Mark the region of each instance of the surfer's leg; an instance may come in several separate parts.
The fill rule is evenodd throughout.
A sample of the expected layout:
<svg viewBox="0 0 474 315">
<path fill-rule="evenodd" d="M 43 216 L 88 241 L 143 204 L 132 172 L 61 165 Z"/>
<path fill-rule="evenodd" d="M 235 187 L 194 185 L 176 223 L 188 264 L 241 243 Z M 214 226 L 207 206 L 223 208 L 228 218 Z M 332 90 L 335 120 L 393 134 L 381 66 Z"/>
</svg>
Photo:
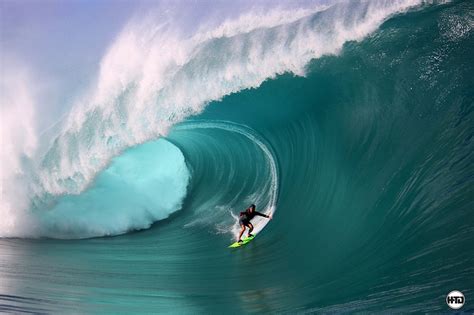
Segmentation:
<svg viewBox="0 0 474 315">
<path fill-rule="evenodd" d="M 248 224 L 249 228 L 248 235 L 249 237 L 252 236 L 251 232 L 252 232 L 254 227 L 253 226 L 251 223 Z"/>
<path fill-rule="evenodd" d="M 241 229 L 238 239 L 239 242 L 241 242 L 241 238 L 245 230 L 245 227 L 242 223 L 241 225 L 242 229 Z"/>
</svg>

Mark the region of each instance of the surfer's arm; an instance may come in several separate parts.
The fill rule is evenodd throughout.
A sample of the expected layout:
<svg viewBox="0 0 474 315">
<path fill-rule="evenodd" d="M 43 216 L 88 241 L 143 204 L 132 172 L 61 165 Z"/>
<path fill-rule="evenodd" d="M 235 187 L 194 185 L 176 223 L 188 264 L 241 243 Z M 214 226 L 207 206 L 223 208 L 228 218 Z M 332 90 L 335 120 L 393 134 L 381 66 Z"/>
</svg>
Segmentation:
<svg viewBox="0 0 474 315">
<path fill-rule="evenodd" d="M 259 212 L 255 211 L 255 215 L 264 216 L 262 217 L 270 218 L 270 216 Z"/>
</svg>

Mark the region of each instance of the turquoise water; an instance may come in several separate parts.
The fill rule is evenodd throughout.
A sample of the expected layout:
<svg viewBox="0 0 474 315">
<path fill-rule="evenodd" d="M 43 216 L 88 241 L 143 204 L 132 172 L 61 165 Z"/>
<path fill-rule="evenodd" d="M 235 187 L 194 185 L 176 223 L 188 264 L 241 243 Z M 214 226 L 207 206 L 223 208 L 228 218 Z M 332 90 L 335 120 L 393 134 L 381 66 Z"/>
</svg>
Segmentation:
<svg viewBox="0 0 474 315">
<path fill-rule="evenodd" d="M 31 180 L 53 188 L 42 191 L 32 200 L 27 228 L 0 240 L 0 309 L 7 312 L 76 313 L 211 313 L 440 312 L 449 312 L 444 296 L 452 290 L 462 291 L 466 297 L 465 312 L 473 312 L 474 282 L 474 216 L 474 143 L 474 61 L 474 4 L 464 0 L 446 4 L 421 6 L 393 16 L 361 41 L 347 41 L 338 55 L 321 56 L 306 63 L 304 77 L 285 70 L 255 87 L 237 91 L 209 104 L 204 110 L 171 126 L 166 136 L 120 151 L 87 183 L 87 171 L 52 183 L 35 177 Z M 237 250 L 228 249 L 237 229 L 236 214 L 253 202 L 261 212 L 273 212 L 273 221 L 258 220 L 258 236 L 249 244 Z M 60 155 L 79 155 L 81 138 L 66 152 L 58 149 L 63 138 L 59 138 L 41 163 L 51 171 Z M 306 26 L 318 28 L 327 16 L 324 11 L 307 17 Z M 86 134 L 93 134 L 98 118 L 90 113 Z M 233 39 L 220 39 L 201 49 L 214 49 Z M 106 141 L 110 147 L 128 139 L 111 137 Z M 288 32 L 305 32 L 304 28 L 290 24 Z M 278 36 L 271 33 L 263 37 L 271 43 Z M 192 79 L 184 72 L 177 76 L 179 80 Z M 197 57 L 193 63 L 207 62 Z"/>
</svg>

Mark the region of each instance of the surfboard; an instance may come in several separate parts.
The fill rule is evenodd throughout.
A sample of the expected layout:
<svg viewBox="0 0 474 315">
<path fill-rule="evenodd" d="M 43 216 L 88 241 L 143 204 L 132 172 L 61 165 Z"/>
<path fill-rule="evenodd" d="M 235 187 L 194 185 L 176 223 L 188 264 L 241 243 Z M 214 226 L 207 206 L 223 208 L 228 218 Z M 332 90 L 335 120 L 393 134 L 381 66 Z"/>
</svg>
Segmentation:
<svg viewBox="0 0 474 315">
<path fill-rule="evenodd" d="M 243 238 L 241 243 L 237 242 L 235 242 L 228 247 L 231 248 L 235 248 L 245 245 L 251 241 L 255 238 L 255 235 L 254 235 L 250 237 L 247 237 Z"/>
</svg>

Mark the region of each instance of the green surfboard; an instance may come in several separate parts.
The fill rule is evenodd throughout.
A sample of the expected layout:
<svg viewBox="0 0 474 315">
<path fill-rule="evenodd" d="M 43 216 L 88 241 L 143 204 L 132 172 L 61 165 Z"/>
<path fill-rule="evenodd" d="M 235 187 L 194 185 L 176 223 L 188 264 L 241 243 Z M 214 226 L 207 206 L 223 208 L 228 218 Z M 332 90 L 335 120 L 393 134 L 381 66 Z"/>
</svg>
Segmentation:
<svg viewBox="0 0 474 315">
<path fill-rule="evenodd" d="M 250 237 L 247 237 L 243 238 L 241 243 L 237 242 L 234 243 L 229 246 L 229 248 L 235 248 L 239 247 L 243 245 L 245 245 L 255 238 L 255 235 L 254 235 Z"/>
</svg>

